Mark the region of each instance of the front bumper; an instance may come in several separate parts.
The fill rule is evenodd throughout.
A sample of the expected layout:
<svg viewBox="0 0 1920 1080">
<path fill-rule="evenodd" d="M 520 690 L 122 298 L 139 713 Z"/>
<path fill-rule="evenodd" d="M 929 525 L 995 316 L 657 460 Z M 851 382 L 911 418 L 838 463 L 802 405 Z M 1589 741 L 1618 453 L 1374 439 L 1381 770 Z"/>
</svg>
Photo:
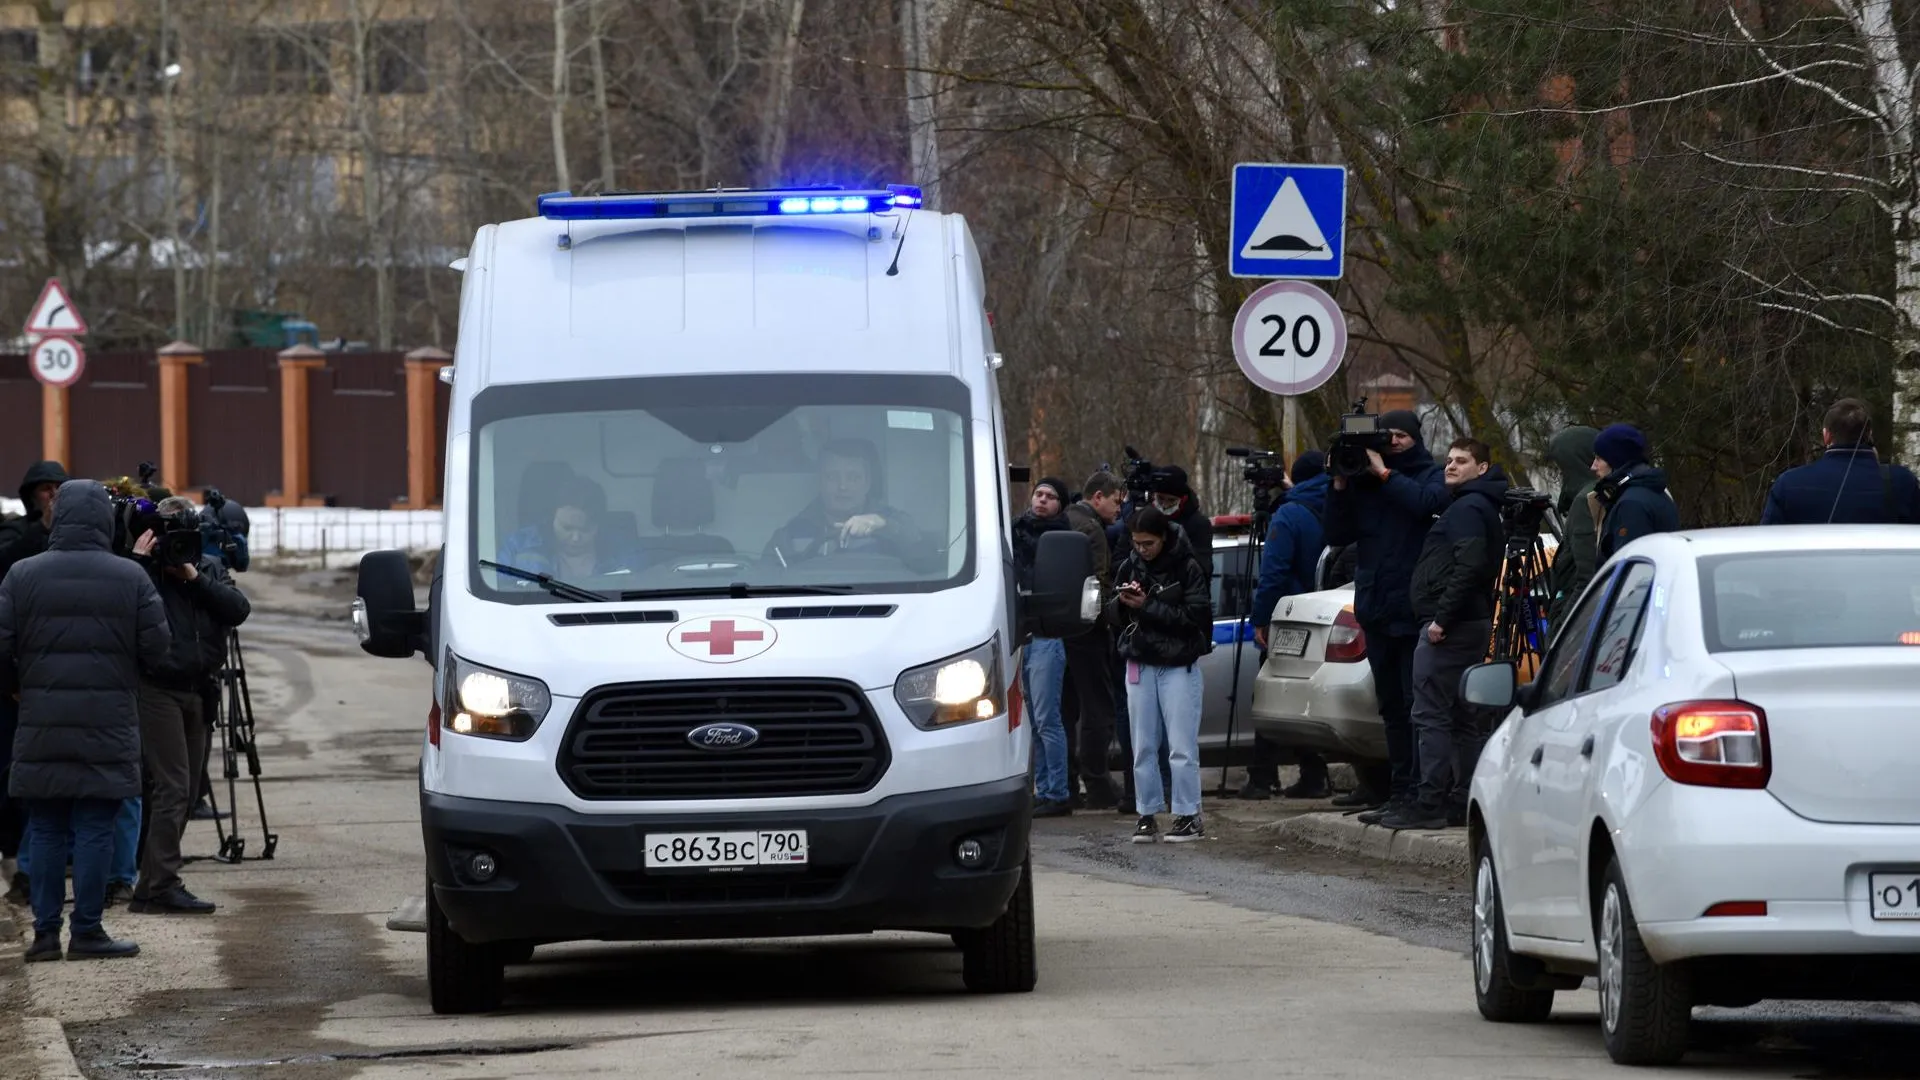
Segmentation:
<svg viewBox="0 0 1920 1080">
<path fill-rule="evenodd" d="M 1019 776 L 987 784 L 894 796 L 865 807 L 808 811 L 652 814 L 585 814 L 547 805 L 463 798 L 423 792 L 421 809 L 430 889 L 452 928 L 468 941 L 650 940 L 866 933 L 887 928 L 944 932 L 987 926 L 1003 912 L 1018 883 L 1027 856 L 1031 803 L 1029 779 Z M 647 833 L 806 829 L 810 860 L 806 869 L 698 875 L 650 873 L 644 869 L 643 838 Z M 462 868 L 476 850 L 493 854 L 498 874 L 484 885 L 471 881 Z M 989 852 L 980 869 L 961 869 L 952 855 L 957 842 L 977 838 Z"/>
</svg>

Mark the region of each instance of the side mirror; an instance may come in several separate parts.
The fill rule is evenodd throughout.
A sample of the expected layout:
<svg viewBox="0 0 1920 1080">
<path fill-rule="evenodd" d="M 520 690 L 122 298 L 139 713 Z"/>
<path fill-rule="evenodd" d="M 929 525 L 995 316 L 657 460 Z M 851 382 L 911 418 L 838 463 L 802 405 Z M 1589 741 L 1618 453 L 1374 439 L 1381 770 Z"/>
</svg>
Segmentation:
<svg viewBox="0 0 1920 1080">
<path fill-rule="evenodd" d="M 1468 704 L 1481 707 L 1504 710 L 1512 707 L 1516 700 L 1516 668 L 1512 661 L 1498 661 L 1474 666 L 1462 673 L 1460 697 Z"/>
<path fill-rule="evenodd" d="M 1098 582 L 1095 577 L 1092 540 L 1076 530 L 1059 530 L 1040 535 L 1036 549 L 1032 592 L 1023 598 L 1025 606 L 1022 621 L 1029 632 L 1043 637 L 1060 638 L 1073 636 L 1086 630 L 1098 619 L 1101 599 Z"/>
<path fill-rule="evenodd" d="M 411 570 L 405 551 L 383 550 L 366 553 L 359 563 L 357 590 L 352 612 L 353 623 L 363 651 L 383 658 L 407 658 L 427 648 L 427 617 L 416 609 Z"/>
<path fill-rule="evenodd" d="M 1031 479 L 1032 470 L 1030 466 L 1010 464 L 1007 466 L 1008 478 L 1011 483 L 1020 484 L 1028 483 Z"/>
</svg>

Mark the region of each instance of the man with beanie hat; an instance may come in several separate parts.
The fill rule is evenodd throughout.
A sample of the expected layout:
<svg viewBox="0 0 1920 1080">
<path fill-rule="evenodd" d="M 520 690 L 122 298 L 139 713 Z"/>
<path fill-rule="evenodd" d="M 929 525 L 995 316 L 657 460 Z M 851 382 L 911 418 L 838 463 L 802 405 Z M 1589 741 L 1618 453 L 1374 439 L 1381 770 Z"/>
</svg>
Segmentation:
<svg viewBox="0 0 1920 1080">
<path fill-rule="evenodd" d="M 1591 469 L 1598 429 L 1586 426 L 1572 426 L 1556 434 L 1548 443 L 1549 457 L 1560 473 L 1560 490 L 1556 505 L 1563 527 L 1563 542 L 1557 549 L 1548 574 L 1551 598 L 1548 616 L 1549 633 L 1556 631 L 1565 615 L 1592 578 L 1597 566 L 1597 542 L 1593 515 L 1586 496 L 1595 485 Z"/>
<path fill-rule="evenodd" d="M 40 461 L 29 467 L 17 491 L 24 507 L 24 515 L 0 520 L 0 580 L 14 564 L 46 551 L 50 536 L 50 507 L 58 487 L 69 479 L 62 463 L 55 461 Z M 0 868 L 5 870 L 0 884 L 8 887 L 7 899 L 28 903 L 28 879 L 24 869 L 14 862 L 23 854 L 25 805 L 7 795 L 6 782 L 18 720 L 17 687 L 0 683 Z"/>
<path fill-rule="evenodd" d="M 1269 627 L 1280 599 L 1315 590 L 1314 574 L 1325 545 L 1322 521 L 1330 479 L 1325 472 L 1326 454 L 1316 449 L 1300 453 L 1290 466 L 1286 495 L 1274 513 L 1266 535 L 1251 613 L 1255 638 L 1264 654 L 1268 647 Z M 1239 794 L 1242 799 L 1267 799 L 1278 789 L 1278 767 L 1284 755 L 1280 746 L 1257 734 L 1247 782 Z M 1301 780 L 1279 794 L 1292 798 L 1321 798 L 1329 794 L 1326 761 L 1311 750 L 1299 751 Z"/>
<path fill-rule="evenodd" d="M 1213 570 L 1212 526 L 1210 518 L 1200 507 L 1183 468 L 1176 466 L 1166 466 L 1155 471 L 1148 486 L 1151 502 L 1179 526 L 1192 548 L 1195 557 L 1202 565 L 1202 570 L 1211 578 Z"/>
<path fill-rule="evenodd" d="M 1066 731 L 1062 722 L 1061 700 L 1066 661 L 1065 645 L 1060 639 L 1034 636 L 1023 650 L 1020 676 L 1035 741 L 1034 817 L 1064 816 L 1071 813 Z M 1018 586 L 1024 591 L 1032 590 L 1035 558 L 1040 537 L 1048 532 L 1074 529 L 1065 512 L 1069 488 L 1055 477 L 1044 477 L 1033 487 L 1029 509 L 1014 522 L 1011 538 Z"/>
<path fill-rule="evenodd" d="M 1642 432 L 1630 425 L 1618 422 L 1603 429 L 1595 439 L 1592 470 L 1599 479 L 1587 498 L 1597 528 L 1597 560 L 1602 563 L 1623 547 L 1642 536 L 1679 530 L 1680 526 L 1676 506 L 1667 490 L 1664 471 L 1648 464 L 1648 444 Z"/>
<path fill-rule="evenodd" d="M 1430 526 L 1449 501 L 1443 471 L 1424 444 L 1419 418 L 1410 410 L 1392 410 L 1381 415 L 1380 424 L 1392 439 L 1387 454 L 1369 451 L 1369 470 L 1360 478 L 1333 477 L 1326 507 L 1326 542 L 1335 545 L 1356 544 L 1355 615 L 1366 637 L 1367 656 L 1388 747 L 1389 765 L 1361 770 L 1361 789 L 1335 801 L 1337 805 L 1371 805 L 1377 807 L 1361 818 L 1372 824 L 1387 812 L 1413 803 L 1419 775 L 1410 717 L 1414 655 L 1420 628 L 1415 619 L 1410 596 L 1413 570 Z"/>
</svg>

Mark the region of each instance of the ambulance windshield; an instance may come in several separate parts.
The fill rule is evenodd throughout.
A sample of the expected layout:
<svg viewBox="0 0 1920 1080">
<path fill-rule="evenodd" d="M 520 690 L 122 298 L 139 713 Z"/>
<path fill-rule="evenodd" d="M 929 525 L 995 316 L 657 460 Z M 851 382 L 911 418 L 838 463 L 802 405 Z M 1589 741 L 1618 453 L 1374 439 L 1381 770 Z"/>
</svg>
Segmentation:
<svg viewBox="0 0 1920 1080">
<path fill-rule="evenodd" d="M 970 438 L 966 387 L 954 379 L 928 376 L 760 375 L 677 377 L 490 387 L 475 399 L 471 511 L 476 591 L 492 599 L 525 603 L 710 595 L 734 589 L 752 595 L 928 591 L 969 580 L 972 570 Z M 553 588 L 541 575 L 579 589 Z"/>
</svg>

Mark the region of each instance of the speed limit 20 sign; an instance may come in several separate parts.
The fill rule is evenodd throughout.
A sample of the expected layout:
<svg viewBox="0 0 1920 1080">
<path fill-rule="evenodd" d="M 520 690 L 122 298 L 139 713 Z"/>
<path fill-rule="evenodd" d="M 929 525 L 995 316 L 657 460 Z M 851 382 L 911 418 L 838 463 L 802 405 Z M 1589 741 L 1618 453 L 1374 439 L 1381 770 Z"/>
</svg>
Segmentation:
<svg viewBox="0 0 1920 1080">
<path fill-rule="evenodd" d="M 1275 394 L 1290 396 L 1306 394 L 1325 384 L 1339 368 L 1349 342 L 1344 315 L 1335 301 L 1321 288 L 1303 281 L 1273 281 L 1254 291 L 1240 308 L 1234 323 L 1233 342 L 1236 359 L 1243 373 L 1256 385 Z"/>
<path fill-rule="evenodd" d="M 69 387 L 79 379 L 84 368 L 85 356 L 84 350 L 78 342 L 68 337 L 56 336 L 42 339 L 33 346 L 30 356 L 30 366 L 35 377 L 44 384 L 55 387 Z"/>
</svg>

